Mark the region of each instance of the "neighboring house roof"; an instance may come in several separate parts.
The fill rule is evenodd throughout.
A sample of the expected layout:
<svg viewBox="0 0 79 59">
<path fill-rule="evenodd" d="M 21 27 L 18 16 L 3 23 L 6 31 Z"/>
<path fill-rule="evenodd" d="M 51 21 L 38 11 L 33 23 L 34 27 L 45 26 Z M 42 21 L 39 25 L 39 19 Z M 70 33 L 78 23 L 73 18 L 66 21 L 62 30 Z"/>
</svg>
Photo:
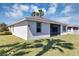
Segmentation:
<svg viewBox="0 0 79 59">
<path fill-rule="evenodd" d="M 79 25 L 73 24 L 68 24 L 69 27 L 79 27 Z"/>
<path fill-rule="evenodd" d="M 59 22 L 52 20 L 51 20 L 44 18 L 36 16 L 32 17 L 26 17 L 18 21 L 17 21 L 10 25 L 10 26 L 18 23 L 24 21 L 31 21 L 40 22 L 47 23 L 58 24 L 62 24 L 67 25 L 67 24 Z"/>
</svg>

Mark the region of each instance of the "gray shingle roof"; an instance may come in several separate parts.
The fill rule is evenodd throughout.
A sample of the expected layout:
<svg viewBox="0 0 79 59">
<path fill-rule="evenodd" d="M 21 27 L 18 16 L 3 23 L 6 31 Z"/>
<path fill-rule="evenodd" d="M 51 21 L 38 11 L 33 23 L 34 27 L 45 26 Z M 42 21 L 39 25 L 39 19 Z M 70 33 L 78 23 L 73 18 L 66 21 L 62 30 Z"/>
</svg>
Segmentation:
<svg viewBox="0 0 79 59">
<path fill-rule="evenodd" d="M 79 25 L 73 24 L 68 24 L 69 27 L 79 27 Z"/>
<path fill-rule="evenodd" d="M 34 17 L 36 16 L 32 17 L 25 17 L 20 20 L 13 23 L 10 25 L 14 25 L 15 24 L 26 20 L 27 21 L 33 21 L 38 22 L 49 23 L 58 24 L 62 24 L 67 25 L 67 24 L 59 22 L 52 20 L 51 20 L 44 18 L 40 17 L 42 18 L 38 17 Z"/>
</svg>

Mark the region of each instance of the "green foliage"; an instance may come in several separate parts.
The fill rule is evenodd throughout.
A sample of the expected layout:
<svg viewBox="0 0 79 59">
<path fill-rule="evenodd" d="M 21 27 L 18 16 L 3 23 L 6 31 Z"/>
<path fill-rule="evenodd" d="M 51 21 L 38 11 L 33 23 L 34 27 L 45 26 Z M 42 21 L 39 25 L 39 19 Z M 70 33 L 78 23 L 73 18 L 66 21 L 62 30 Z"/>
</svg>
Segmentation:
<svg viewBox="0 0 79 59">
<path fill-rule="evenodd" d="M 34 11 L 35 12 L 32 12 L 31 16 L 40 16 L 40 17 L 44 15 L 44 12 L 40 9 L 38 9 L 38 12 Z"/>
<path fill-rule="evenodd" d="M 35 16 L 36 14 L 36 12 L 32 12 L 31 16 Z"/>
<path fill-rule="evenodd" d="M 0 23 L 0 32 L 7 31 L 9 31 L 8 26 L 4 23 Z"/>
<path fill-rule="evenodd" d="M 4 32 L 0 32 L 0 35 L 9 35 L 13 34 L 9 31 L 2 31 Z"/>
<path fill-rule="evenodd" d="M 9 30 L 7 24 L 3 23 L 0 23 L 0 35 L 11 35 L 12 34 Z"/>
<path fill-rule="evenodd" d="M 3 49 L 1 50 L 0 51 L 0 56 L 7 56 L 7 54 L 4 54 L 7 52 Z"/>
<path fill-rule="evenodd" d="M 40 17 L 44 15 L 44 12 L 40 9 L 38 10 L 39 12 Z"/>
<path fill-rule="evenodd" d="M 36 12 L 36 16 L 39 16 L 40 15 L 39 12 Z"/>
</svg>

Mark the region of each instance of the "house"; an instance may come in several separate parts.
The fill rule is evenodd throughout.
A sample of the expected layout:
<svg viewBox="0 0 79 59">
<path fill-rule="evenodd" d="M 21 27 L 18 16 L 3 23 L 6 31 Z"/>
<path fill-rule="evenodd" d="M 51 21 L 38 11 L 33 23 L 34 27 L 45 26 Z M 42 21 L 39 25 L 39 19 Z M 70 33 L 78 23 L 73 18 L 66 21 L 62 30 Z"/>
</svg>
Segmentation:
<svg viewBox="0 0 79 59">
<path fill-rule="evenodd" d="M 79 30 L 79 26 L 76 26 L 74 25 L 75 26 L 71 25 L 73 26 L 66 24 L 62 23 L 55 21 L 54 21 L 44 18 L 41 17 L 41 18 L 37 16 L 33 16 L 35 17 L 26 17 L 19 21 L 17 21 L 9 26 L 10 31 L 14 34 L 12 35 L 15 35 L 21 38 L 28 40 L 29 39 L 33 39 L 46 38 L 56 35 L 62 35 L 70 33 L 78 32 Z"/>
<path fill-rule="evenodd" d="M 69 34 L 75 33 L 79 33 L 79 25 L 68 25 L 67 29 L 68 27 L 67 32 L 67 33 L 71 33 Z"/>
</svg>

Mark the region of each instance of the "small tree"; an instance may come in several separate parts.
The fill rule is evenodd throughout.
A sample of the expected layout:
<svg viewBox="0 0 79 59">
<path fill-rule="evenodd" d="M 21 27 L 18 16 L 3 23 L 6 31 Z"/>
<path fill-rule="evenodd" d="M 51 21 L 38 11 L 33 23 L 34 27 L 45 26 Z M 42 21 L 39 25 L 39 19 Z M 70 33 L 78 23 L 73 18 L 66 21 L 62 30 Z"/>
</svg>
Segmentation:
<svg viewBox="0 0 79 59">
<path fill-rule="evenodd" d="M 0 26 L 0 32 L 7 31 L 9 31 L 8 27 L 5 23 L 1 23 Z"/>
<path fill-rule="evenodd" d="M 44 15 L 44 11 L 43 13 L 42 9 L 37 10 L 39 11 L 39 13 L 40 17 Z"/>
<path fill-rule="evenodd" d="M 38 12 L 34 11 L 35 12 L 32 12 L 31 16 L 38 16 L 42 17 L 44 14 L 44 12 L 40 9 L 38 9 Z"/>
<path fill-rule="evenodd" d="M 32 12 L 31 16 L 35 16 L 36 14 L 36 12 Z"/>
</svg>

